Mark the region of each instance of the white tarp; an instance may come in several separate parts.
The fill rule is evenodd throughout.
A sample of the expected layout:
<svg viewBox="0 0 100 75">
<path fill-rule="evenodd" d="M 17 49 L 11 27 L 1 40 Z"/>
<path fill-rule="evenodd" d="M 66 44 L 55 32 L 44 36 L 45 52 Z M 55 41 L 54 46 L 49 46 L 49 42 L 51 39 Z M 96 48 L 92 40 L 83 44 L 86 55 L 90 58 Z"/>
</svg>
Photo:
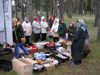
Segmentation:
<svg viewBox="0 0 100 75">
<path fill-rule="evenodd" d="M 13 45 L 12 31 L 12 15 L 11 4 L 11 0 L 4 0 L 4 11 L 5 21 L 6 35 L 6 40 L 7 44 L 12 45 Z"/>
<path fill-rule="evenodd" d="M 0 31 L 4 31 L 4 17 L 3 6 L 3 2 L 4 1 L 0 0 Z"/>
<path fill-rule="evenodd" d="M 6 42 L 5 37 L 5 31 L 4 22 L 4 18 L 3 5 L 3 0 L 0 0 L 0 44 L 2 44 Z"/>
</svg>

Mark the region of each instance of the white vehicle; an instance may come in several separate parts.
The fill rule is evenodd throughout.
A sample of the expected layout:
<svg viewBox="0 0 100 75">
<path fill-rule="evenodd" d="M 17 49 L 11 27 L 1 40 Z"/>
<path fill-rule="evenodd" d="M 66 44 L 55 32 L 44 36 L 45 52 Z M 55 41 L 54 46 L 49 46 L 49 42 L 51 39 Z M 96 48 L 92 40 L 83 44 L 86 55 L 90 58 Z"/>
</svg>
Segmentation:
<svg viewBox="0 0 100 75">
<path fill-rule="evenodd" d="M 0 0 L 0 51 L 1 51 L 3 46 L 6 47 L 4 46 L 7 42 L 7 44 L 12 45 L 13 45 L 12 32 L 12 17 L 11 4 L 11 0 Z"/>
</svg>

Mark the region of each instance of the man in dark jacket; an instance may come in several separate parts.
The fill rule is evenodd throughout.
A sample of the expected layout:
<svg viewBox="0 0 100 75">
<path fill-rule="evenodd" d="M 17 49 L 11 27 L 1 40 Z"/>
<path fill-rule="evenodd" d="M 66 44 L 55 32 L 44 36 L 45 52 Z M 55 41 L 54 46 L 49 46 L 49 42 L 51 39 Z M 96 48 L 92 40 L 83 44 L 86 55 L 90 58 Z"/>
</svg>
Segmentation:
<svg viewBox="0 0 100 75">
<path fill-rule="evenodd" d="M 29 53 L 25 48 L 23 45 L 23 42 L 20 41 L 24 40 L 24 32 L 22 27 L 23 26 L 18 23 L 17 22 L 17 18 L 13 18 L 12 20 L 13 28 L 12 26 L 13 30 L 12 28 L 13 34 L 13 39 L 15 43 L 16 43 L 15 48 L 14 58 L 18 58 L 19 54 L 19 47 L 22 48 L 26 55 L 30 54 Z"/>
<path fill-rule="evenodd" d="M 71 52 L 73 54 L 71 54 L 74 60 L 74 63 L 71 63 L 71 65 L 77 65 L 83 63 L 81 61 L 83 57 L 83 52 L 85 39 L 85 26 L 81 21 L 80 19 L 79 21 L 79 25 L 74 34 L 72 41 Z"/>
</svg>

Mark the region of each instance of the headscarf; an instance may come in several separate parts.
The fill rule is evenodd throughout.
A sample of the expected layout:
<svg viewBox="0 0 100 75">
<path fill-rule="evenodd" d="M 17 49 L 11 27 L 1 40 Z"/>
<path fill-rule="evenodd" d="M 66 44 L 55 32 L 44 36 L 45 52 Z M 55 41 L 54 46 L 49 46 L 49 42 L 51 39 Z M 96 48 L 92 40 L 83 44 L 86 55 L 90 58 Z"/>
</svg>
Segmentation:
<svg viewBox="0 0 100 75">
<path fill-rule="evenodd" d="M 43 22 L 43 19 L 45 19 L 44 15 L 43 17 L 42 15 L 41 19 Z"/>
<path fill-rule="evenodd" d="M 54 24 L 56 19 L 58 24 L 59 23 L 59 19 L 57 18 L 55 18 L 54 22 Z"/>
<path fill-rule="evenodd" d="M 75 25 L 75 22 L 72 22 L 73 25 Z"/>
<path fill-rule="evenodd" d="M 79 19 L 78 21 L 79 25 L 82 25 L 85 29 L 85 23 L 83 19 Z"/>
<path fill-rule="evenodd" d="M 36 16 L 34 19 L 35 21 L 39 19 L 37 18 Z"/>
<path fill-rule="evenodd" d="M 55 19 L 55 15 L 53 15 L 48 19 L 48 23 L 50 21 L 53 16 L 53 21 Z"/>
<path fill-rule="evenodd" d="M 29 17 L 25 17 L 24 20 L 27 24 L 28 23 L 30 22 L 25 20 Z"/>
</svg>

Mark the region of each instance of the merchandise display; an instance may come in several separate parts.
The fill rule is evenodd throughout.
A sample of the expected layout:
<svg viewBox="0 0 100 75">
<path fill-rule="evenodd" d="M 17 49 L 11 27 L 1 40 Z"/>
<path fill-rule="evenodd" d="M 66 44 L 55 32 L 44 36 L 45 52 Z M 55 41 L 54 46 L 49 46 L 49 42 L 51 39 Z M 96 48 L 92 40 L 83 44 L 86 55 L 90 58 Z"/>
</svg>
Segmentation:
<svg viewBox="0 0 100 75">
<path fill-rule="evenodd" d="M 34 45 L 30 46 L 25 47 L 29 52 L 29 50 L 33 50 L 34 51 L 28 53 L 33 53 L 35 54 L 31 54 L 23 56 L 21 57 L 23 58 L 18 59 L 14 59 L 12 60 L 13 70 L 19 74 L 25 75 L 29 73 L 29 71 L 31 75 L 32 75 L 32 71 L 35 73 L 40 73 L 44 71 L 44 70 L 48 71 L 52 70 L 56 67 L 69 60 L 70 59 L 72 59 L 71 52 L 71 46 L 72 42 L 70 41 L 63 41 L 65 42 L 60 43 L 62 42 L 56 42 L 58 43 L 50 42 L 51 43 L 47 42 L 43 43 L 45 42 L 38 42 Z M 49 48 L 55 47 L 56 51 L 57 52 L 51 51 L 53 52 L 49 51 L 51 52 L 45 52 L 45 53 L 41 51 L 42 52 L 37 52 L 39 47 L 35 46 L 36 45 L 43 46 L 45 46 Z M 45 49 L 43 48 L 45 47 L 41 48 L 41 49 Z M 21 67 L 24 69 L 19 68 Z M 17 65 L 17 66 L 15 65 L 16 63 Z M 67 47 L 70 46 L 69 48 Z M 26 68 L 27 66 L 27 70 Z M 25 73 L 24 71 L 25 69 Z M 37 49 L 34 49 L 35 48 Z"/>
</svg>

